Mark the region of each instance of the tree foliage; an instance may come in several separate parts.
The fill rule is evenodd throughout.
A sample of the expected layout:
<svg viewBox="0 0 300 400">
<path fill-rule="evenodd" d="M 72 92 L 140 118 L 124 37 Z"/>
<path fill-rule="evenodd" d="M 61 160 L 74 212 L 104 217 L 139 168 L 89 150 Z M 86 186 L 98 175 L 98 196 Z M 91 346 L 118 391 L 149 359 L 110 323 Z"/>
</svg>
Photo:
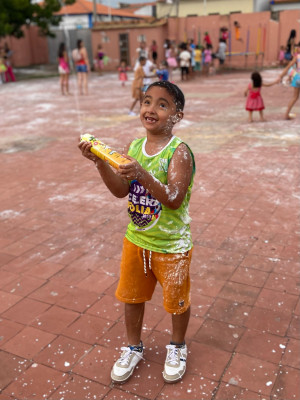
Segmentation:
<svg viewBox="0 0 300 400">
<path fill-rule="evenodd" d="M 55 14 L 60 10 L 62 6 L 74 3 L 77 0 L 44 0 L 39 3 L 33 3 L 33 0 L 0 0 L 0 37 L 2 36 L 11 35 L 18 38 L 24 36 L 22 28 L 25 25 L 35 24 L 39 27 L 42 34 L 49 36 L 54 36 L 50 29 L 50 25 L 57 26 L 61 22 L 61 17 Z"/>
</svg>

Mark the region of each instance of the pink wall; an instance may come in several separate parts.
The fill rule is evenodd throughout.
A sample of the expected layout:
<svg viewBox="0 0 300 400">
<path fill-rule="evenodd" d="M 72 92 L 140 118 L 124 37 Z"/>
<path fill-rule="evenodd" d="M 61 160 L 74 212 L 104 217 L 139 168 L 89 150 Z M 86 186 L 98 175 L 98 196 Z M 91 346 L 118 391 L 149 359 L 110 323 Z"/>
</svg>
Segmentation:
<svg viewBox="0 0 300 400">
<path fill-rule="evenodd" d="M 300 42 L 300 10 L 289 10 L 287 11 L 282 11 L 280 14 L 280 19 L 279 40 L 279 45 L 286 45 L 291 29 L 295 29 L 297 33 L 296 38 L 296 42 Z"/>
<path fill-rule="evenodd" d="M 108 70 L 114 70 L 119 66 L 120 62 L 119 34 L 128 33 L 129 41 L 130 64 L 133 68 L 137 59 L 137 54 L 136 50 L 139 46 L 138 36 L 142 34 L 146 37 L 147 46 L 150 47 L 152 40 L 156 40 L 158 47 L 158 62 L 164 59 L 163 43 L 167 35 L 167 23 L 164 26 L 147 28 L 131 28 L 123 29 L 125 28 L 102 30 L 96 30 L 92 31 L 92 44 L 93 54 L 96 54 L 98 44 L 101 44 L 103 49 L 104 53 L 108 55 L 110 59 L 110 63 L 104 68 Z M 104 33 L 109 38 L 109 42 L 105 43 L 102 42 L 102 37 Z"/>
<path fill-rule="evenodd" d="M 30 26 L 29 28 L 25 27 L 23 30 L 24 34 L 24 38 L 17 39 L 13 37 L 7 37 L 1 40 L 0 45 L 4 45 L 6 41 L 12 51 L 13 49 L 13 53 L 11 61 L 14 67 L 23 67 L 32 65 L 37 64 L 45 64 L 49 62 L 48 55 L 48 49 L 47 38 L 43 36 L 40 36 L 38 28 L 35 26 Z"/>
</svg>

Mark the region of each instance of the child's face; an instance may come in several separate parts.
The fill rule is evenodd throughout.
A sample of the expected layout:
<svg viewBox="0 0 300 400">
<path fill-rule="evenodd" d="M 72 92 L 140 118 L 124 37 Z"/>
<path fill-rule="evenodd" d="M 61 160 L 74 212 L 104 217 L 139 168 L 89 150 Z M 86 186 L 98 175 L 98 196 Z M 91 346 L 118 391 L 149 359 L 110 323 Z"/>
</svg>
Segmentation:
<svg viewBox="0 0 300 400">
<path fill-rule="evenodd" d="M 166 89 L 158 86 L 155 86 L 146 92 L 141 104 L 140 117 L 141 121 L 147 132 L 154 134 L 167 134 L 171 133 L 174 125 L 181 120 L 183 116 L 183 112 L 176 112 L 176 106 L 172 97 Z"/>
</svg>

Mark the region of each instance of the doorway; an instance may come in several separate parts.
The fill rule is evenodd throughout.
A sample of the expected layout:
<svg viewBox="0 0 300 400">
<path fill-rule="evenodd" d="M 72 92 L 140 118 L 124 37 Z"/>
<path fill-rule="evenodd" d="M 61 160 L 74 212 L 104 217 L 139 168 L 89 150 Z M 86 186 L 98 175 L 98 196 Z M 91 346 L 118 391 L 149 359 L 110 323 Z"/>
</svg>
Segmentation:
<svg viewBox="0 0 300 400">
<path fill-rule="evenodd" d="M 129 44 L 129 40 L 127 32 L 122 34 L 119 34 L 119 38 L 120 54 L 120 61 L 124 60 L 129 67 L 130 63 Z"/>
</svg>

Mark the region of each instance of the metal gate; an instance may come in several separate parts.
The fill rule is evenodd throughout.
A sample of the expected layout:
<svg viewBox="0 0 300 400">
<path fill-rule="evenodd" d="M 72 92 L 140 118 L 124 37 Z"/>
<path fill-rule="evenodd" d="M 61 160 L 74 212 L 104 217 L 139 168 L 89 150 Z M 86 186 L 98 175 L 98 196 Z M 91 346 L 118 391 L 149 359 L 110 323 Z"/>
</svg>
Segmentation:
<svg viewBox="0 0 300 400">
<path fill-rule="evenodd" d="M 49 63 L 53 64 L 57 64 L 58 51 L 59 45 L 62 41 L 66 44 L 69 58 L 72 51 L 77 45 L 77 40 L 79 39 L 83 40 L 85 46 L 87 50 L 88 55 L 91 67 L 93 66 L 93 58 L 91 38 L 91 29 L 79 29 L 69 30 L 65 31 L 56 29 L 58 30 L 53 30 L 56 36 L 55 38 L 48 38 L 48 43 Z"/>
<path fill-rule="evenodd" d="M 129 40 L 127 32 L 122 34 L 119 34 L 119 38 L 120 56 L 120 60 L 122 60 L 126 61 L 127 65 L 130 65 L 130 61 L 129 46 Z"/>
</svg>

